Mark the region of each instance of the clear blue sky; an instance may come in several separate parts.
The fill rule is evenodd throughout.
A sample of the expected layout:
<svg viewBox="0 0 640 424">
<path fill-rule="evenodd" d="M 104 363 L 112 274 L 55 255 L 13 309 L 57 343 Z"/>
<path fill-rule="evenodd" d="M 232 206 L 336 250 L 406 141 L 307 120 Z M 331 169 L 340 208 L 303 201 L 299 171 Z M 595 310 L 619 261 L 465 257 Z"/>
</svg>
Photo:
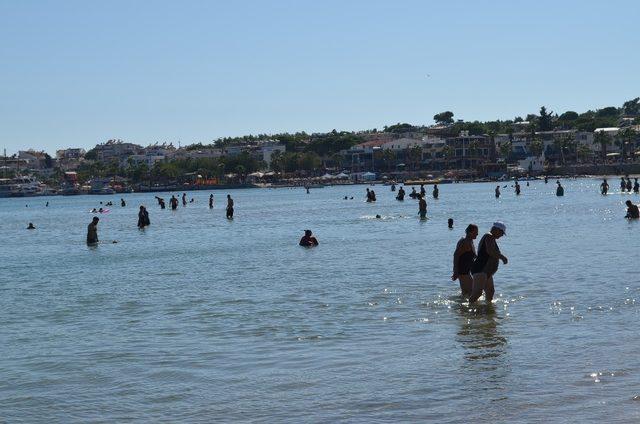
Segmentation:
<svg viewBox="0 0 640 424">
<path fill-rule="evenodd" d="M 456 118 L 468 120 L 506 119 L 537 112 L 541 104 L 556 112 L 622 105 L 624 101 L 640 95 L 640 2 L 636 1 L 240 1 L 56 1 L 0 0 L 0 146 L 10 153 L 31 147 L 51 152 L 64 147 L 89 147 L 113 137 L 142 144 L 158 141 L 209 142 L 217 137 L 302 130 L 313 131 L 372 129 L 399 122 L 427 124 L 438 111 L 453 110 Z"/>
</svg>

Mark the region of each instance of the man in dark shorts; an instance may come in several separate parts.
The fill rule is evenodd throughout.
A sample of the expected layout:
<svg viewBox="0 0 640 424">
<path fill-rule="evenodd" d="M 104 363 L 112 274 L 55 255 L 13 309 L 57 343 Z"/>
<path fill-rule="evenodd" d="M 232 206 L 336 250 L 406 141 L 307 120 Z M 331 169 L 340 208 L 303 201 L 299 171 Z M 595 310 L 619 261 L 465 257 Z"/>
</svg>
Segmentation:
<svg viewBox="0 0 640 424">
<path fill-rule="evenodd" d="M 459 280 L 461 292 L 464 297 L 469 297 L 472 292 L 472 283 L 471 268 L 475 258 L 476 258 L 476 252 L 473 240 L 475 240 L 478 234 L 478 227 L 473 224 L 469 224 L 465 231 L 465 236 L 458 241 L 453 257 L 453 273 L 451 277 L 452 281 Z"/>
<path fill-rule="evenodd" d="M 97 225 L 99 221 L 99 217 L 93 217 L 92 222 L 88 225 L 87 240 L 87 244 L 92 245 L 98 244 Z"/>
<path fill-rule="evenodd" d="M 313 247 L 318 246 L 318 242 L 316 238 L 312 235 L 312 231 L 310 230 L 305 230 L 305 234 L 301 239 L 299 243 L 300 246 L 307 247 Z"/>
<path fill-rule="evenodd" d="M 497 272 L 500 259 L 505 264 L 509 263 L 506 257 L 502 255 L 498 246 L 496 240 L 506 234 L 506 227 L 504 223 L 500 222 L 494 222 L 490 231 L 483 236 L 478 245 L 478 252 L 471 269 L 473 281 L 472 292 L 468 302 L 472 303 L 477 301 L 484 291 L 487 303 L 491 303 L 495 292 L 494 286 L 493 275 Z"/>
</svg>

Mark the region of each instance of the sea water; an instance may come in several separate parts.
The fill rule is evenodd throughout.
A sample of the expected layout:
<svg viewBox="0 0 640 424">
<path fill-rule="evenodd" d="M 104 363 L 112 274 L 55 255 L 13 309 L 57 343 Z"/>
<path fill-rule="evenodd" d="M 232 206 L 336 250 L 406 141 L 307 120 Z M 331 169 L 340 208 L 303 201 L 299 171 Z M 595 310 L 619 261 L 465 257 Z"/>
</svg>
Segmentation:
<svg viewBox="0 0 640 424">
<path fill-rule="evenodd" d="M 376 185 L 377 203 L 365 203 L 365 185 L 337 186 L 318 189 L 258 189 L 214 191 L 215 208 L 208 209 L 208 191 L 187 192 L 196 201 L 175 211 L 159 209 L 153 194 L 0 199 L 0 421 L 13 422 L 442 422 L 636 422 L 640 420 L 639 307 L 640 222 L 624 220 L 626 199 L 640 202 L 638 194 L 599 195 L 599 180 L 564 180 L 565 197 L 555 197 L 555 182 L 533 181 L 516 197 L 509 182 L 496 200 L 493 183 L 440 185 L 440 199 L 432 199 L 427 185 L 428 221 L 419 221 L 416 200 L 397 201 L 389 186 Z M 478 224 L 482 235 L 496 219 L 507 223 L 507 235 L 498 241 L 509 262 L 495 276 L 496 297 L 491 307 L 482 300 L 471 307 L 459 297 L 459 283 L 451 281 L 453 248 L 469 222 Z M 88 247 L 85 241 L 90 209 L 113 200 L 109 213 L 99 215 L 100 246 Z M 311 229 L 321 244 L 312 250 L 297 246 L 305 229 Z M 148 208 L 152 226 L 140 231 L 136 226 L 138 206 Z M 235 219 L 225 219 L 226 193 L 235 199 Z M 454 230 L 446 228 L 449 217 L 455 220 Z M 25 230 L 31 221 L 38 229 Z"/>
</svg>

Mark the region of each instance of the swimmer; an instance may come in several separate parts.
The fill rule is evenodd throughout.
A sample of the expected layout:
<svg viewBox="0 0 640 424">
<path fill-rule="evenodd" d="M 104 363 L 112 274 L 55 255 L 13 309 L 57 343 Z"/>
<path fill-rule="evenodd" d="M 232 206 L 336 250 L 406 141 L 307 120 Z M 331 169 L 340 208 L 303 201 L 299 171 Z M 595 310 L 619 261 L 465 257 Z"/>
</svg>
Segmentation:
<svg viewBox="0 0 640 424">
<path fill-rule="evenodd" d="M 300 246 L 307 247 L 313 247 L 318 246 L 318 242 L 316 238 L 312 235 L 312 231 L 310 230 L 305 230 L 305 232 L 304 236 L 300 239 L 299 244 Z"/>
<path fill-rule="evenodd" d="M 396 199 L 396 200 L 400 201 L 403 201 L 405 196 L 405 191 L 403 187 L 400 187 L 397 194 Z"/>
<path fill-rule="evenodd" d="M 557 182 L 556 196 L 560 196 L 558 197 L 564 196 L 564 189 L 561 184 L 559 180 Z"/>
<path fill-rule="evenodd" d="M 381 215 L 377 214 L 375 217 L 377 218 L 375 219 L 381 219 L 382 218 Z"/>
<path fill-rule="evenodd" d="M 47 200 L 45 207 L 48 207 L 49 206 L 49 202 Z M 637 182 L 637 179 L 636 180 Z"/>
<path fill-rule="evenodd" d="M 209 207 L 211 210 L 214 206 L 214 199 L 213 194 L 210 194 L 209 201 Z"/>
<path fill-rule="evenodd" d="M 471 274 L 471 268 L 476 257 L 476 252 L 474 242 L 478 234 L 478 227 L 474 224 L 469 224 L 465 231 L 465 236 L 458 241 L 453 257 L 453 272 L 451 277 L 452 281 L 459 280 L 461 292 L 464 297 L 469 297 L 472 292 L 472 286 L 473 280 Z"/>
<path fill-rule="evenodd" d="M 495 193 L 495 197 L 498 198 L 499 198 L 501 193 L 500 192 L 500 186 L 498 186 L 500 185 L 496 186 Z"/>
<path fill-rule="evenodd" d="M 638 182 L 638 178 L 634 178 L 634 182 L 633 189 L 634 193 L 638 194 L 640 191 L 640 183 Z"/>
<path fill-rule="evenodd" d="M 36 229 L 37 228 L 33 225 L 34 224 L 30 222 L 28 225 L 27 229 L 32 230 L 32 229 Z"/>
<path fill-rule="evenodd" d="M 515 193 L 516 195 L 520 195 L 521 191 L 521 189 L 519 184 L 517 180 L 515 182 Z"/>
<path fill-rule="evenodd" d="M 448 227 L 449 229 L 453 229 L 454 222 L 453 218 L 449 218 L 448 221 Z"/>
<path fill-rule="evenodd" d="M 434 199 L 438 199 L 439 195 L 439 189 L 437 185 L 438 184 L 434 184 L 432 195 Z"/>
<path fill-rule="evenodd" d="M 170 200 L 171 209 L 174 210 L 176 210 L 178 205 L 178 200 L 173 194 Z"/>
<path fill-rule="evenodd" d="M 121 207 L 125 207 L 126 205 L 126 203 L 124 199 L 122 197 L 121 200 Z"/>
<path fill-rule="evenodd" d="M 183 206 L 186 206 L 187 205 L 186 194 L 187 193 L 183 193 L 182 198 L 182 202 Z"/>
</svg>

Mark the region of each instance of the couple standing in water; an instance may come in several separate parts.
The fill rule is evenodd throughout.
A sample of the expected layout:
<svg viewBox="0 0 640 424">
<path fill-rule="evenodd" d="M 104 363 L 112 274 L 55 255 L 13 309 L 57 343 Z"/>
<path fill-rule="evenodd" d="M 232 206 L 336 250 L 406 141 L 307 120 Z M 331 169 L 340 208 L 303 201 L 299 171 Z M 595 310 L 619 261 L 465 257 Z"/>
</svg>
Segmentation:
<svg viewBox="0 0 640 424">
<path fill-rule="evenodd" d="M 478 227 L 474 224 L 469 224 L 465 231 L 466 235 L 458 241 L 453 258 L 453 271 L 452 280 L 459 280 L 462 295 L 469 298 L 470 303 L 477 301 L 484 291 L 486 301 L 490 304 L 495 293 L 493 275 L 497 272 L 500 260 L 505 264 L 509 261 L 500 251 L 496 241 L 506 234 L 506 225 L 501 222 L 494 222 L 490 231 L 483 236 L 479 242 L 477 254 L 474 245 L 474 241 L 478 235 Z"/>
</svg>

